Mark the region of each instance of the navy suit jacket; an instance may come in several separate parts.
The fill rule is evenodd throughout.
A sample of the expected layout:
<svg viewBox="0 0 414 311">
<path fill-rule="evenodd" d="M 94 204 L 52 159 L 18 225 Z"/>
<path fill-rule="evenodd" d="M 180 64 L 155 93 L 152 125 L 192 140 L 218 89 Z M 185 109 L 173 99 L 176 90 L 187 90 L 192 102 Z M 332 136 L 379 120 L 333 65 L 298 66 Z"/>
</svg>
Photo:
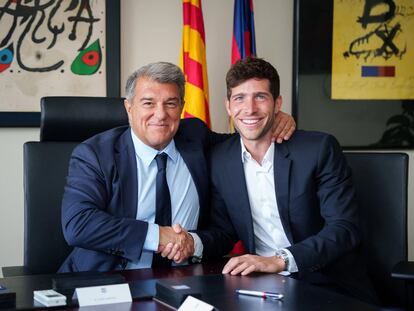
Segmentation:
<svg viewBox="0 0 414 311">
<path fill-rule="evenodd" d="M 351 287 L 363 279 L 367 281 L 356 251 L 360 243 L 358 225 L 358 212 L 350 171 L 339 145 L 333 136 L 322 133 L 297 130 L 291 139 L 280 144 L 275 144 L 274 165 L 275 190 L 278 209 L 283 227 L 291 246 L 287 247 L 294 257 L 299 270 L 298 277 L 307 279 L 316 283 L 334 283 Z M 211 156 L 212 207 L 209 230 L 197 231 L 204 245 L 203 258 L 207 260 L 223 256 L 229 252 L 234 242 L 241 239 L 248 253 L 255 254 L 254 230 L 241 155 L 240 136 L 236 135 L 213 148 Z"/>
<path fill-rule="evenodd" d="M 148 227 L 148 223 L 136 219 L 138 198 L 137 171 L 135 152 L 129 127 L 125 126 L 106 131 L 87 140 L 76 147 L 72 154 L 69 166 L 69 170 L 62 205 L 62 225 L 65 238 L 74 249 L 60 268 L 58 272 L 91 271 L 105 271 L 124 268 L 129 261 L 135 261 L 140 258 Z M 194 181 L 198 193 L 200 206 L 199 227 L 203 227 L 209 201 L 208 176 L 206 155 L 210 146 L 216 142 L 224 139 L 228 135 L 221 135 L 213 133 L 199 119 L 186 119 L 181 121 L 179 129 L 174 138 L 175 145 L 187 166 Z"/>
</svg>

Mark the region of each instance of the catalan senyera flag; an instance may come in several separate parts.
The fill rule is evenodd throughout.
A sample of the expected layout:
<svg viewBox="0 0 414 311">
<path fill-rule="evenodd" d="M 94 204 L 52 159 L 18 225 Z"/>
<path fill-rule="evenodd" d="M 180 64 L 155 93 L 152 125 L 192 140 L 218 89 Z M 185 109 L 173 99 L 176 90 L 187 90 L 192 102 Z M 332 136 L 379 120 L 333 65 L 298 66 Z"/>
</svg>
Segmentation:
<svg viewBox="0 0 414 311">
<path fill-rule="evenodd" d="M 185 105 L 181 117 L 186 118 L 196 117 L 202 120 L 210 127 L 208 83 L 205 42 L 205 35 L 203 18 L 201 0 L 183 0 L 183 23 L 182 44 L 180 62 L 180 66 L 184 73 L 186 78 L 185 93 Z"/>
<path fill-rule="evenodd" d="M 231 63 L 234 64 L 238 60 L 243 58 L 256 56 L 255 32 L 254 23 L 253 4 L 253 0 L 235 0 L 234 5 L 233 33 L 232 42 L 232 56 Z M 234 246 L 230 254 L 233 255 L 240 255 L 246 253 L 245 247 L 241 241 L 238 241 Z M 230 118 L 229 126 L 231 132 L 234 132 L 234 126 Z"/>
<path fill-rule="evenodd" d="M 233 33 L 232 42 L 232 65 L 238 60 L 247 57 L 252 56 L 256 56 L 255 32 L 254 23 L 253 4 L 253 0 L 235 0 L 234 5 Z"/>
</svg>

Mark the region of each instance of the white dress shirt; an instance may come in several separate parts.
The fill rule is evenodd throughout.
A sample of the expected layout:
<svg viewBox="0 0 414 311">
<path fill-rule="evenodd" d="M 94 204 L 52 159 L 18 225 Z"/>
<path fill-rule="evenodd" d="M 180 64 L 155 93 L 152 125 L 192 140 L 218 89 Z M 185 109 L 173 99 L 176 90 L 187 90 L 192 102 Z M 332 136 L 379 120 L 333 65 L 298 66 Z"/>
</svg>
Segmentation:
<svg viewBox="0 0 414 311">
<path fill-rule="evenodd" d="M 274 175 L 274 156 L 275 148 L 272 142 L 264 157 L 261 164 L 256 161 L 246 149 L 241 139 L 241 157 L 243 165 L 250 207 L 252 215 L 256 252 L 259 256 L 274 256 L 277 250 L 282 249 L 288 254 L 289 260 L 288 272 L 297 272 L 298 270 L 294 257 L 286 247 L 291 245 L 287 237 L 280 219 L 276 198 Z M 197 236 L 195 240 L 195 249 L 194 256 L 198 257 L 202 257 L 203 246 L 200 238 Z M 281 274 L 290 274 L 282 270 Z"/>
<path fill-rule="evenodd" d="M 297 266 L 291 253 L 285 248 L 291 245 L 283 228 L 278 209 L 276 197 L 276 193 L 274 177 L 274 154 L 275 150 L 274 143 L 271 144 L 260 164 L 256 161 L 246 149 L 241 139 L 241 156 L 243 164 L 249 200 L 252 216 L 255 240 L 256 253 L 261 256 L 274 256 L 277 249 L 284 249 L 289 257 L 289 263 L 288 272 L 298 272 Z"/>
<path fill-rule="evenodd" d="M 167 183 L 169 187 L 171 200 L 172 224 L 179 223 L 187 230 L 193 230 L 197 228 L 199 213 L 199 200 L 197 191 L 194 182 L 188 169 L 183 159 L 176 148 L 173 140 L 161 151 L 154 149 L 145 144 L 131 131 L 137 162 L 138 190 L 138 205 L 136 219 L 149 222 L 148 230 L 142 253 L 139 262 L 129 262 L 126 269 L 149 268 L 151 265 L 154 251 L 158 250 L 159 240 L 159 227 L 155 222 L 156 181 L 157 167 L 155 156 L 159 153 L 165 152 L 168 156 L 166 173 Z"/>
</svg>

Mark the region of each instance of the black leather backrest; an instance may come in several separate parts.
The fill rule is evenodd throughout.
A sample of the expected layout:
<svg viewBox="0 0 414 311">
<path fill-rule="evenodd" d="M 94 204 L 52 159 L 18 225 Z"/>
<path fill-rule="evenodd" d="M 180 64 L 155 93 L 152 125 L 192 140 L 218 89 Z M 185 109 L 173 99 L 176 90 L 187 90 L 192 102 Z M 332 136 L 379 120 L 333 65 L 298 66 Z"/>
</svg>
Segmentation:
<svg viewBox="0 0 414 311">
<path fill-rule="evenodd" d="M 399 302 L 403 303 L 403 284 L 392 280 L 390 275 L 392 267 L 399 261 L 407 260 L 407 201 L 408 169 L 408 155 L 403 153 L 346 153 L 347 161 L 352 170 L 357 199 L 360 207 L 360 213 L 362 236 L 362 249 L 368 264 L 368 271 L 381 300 L 387 305 L 395 305 Z"/>
<path fill-rule="evenodd" d="M 40 142 L 28 142 L 24 144 L 24 187 L 25 209 L 24 239 L 24 266 L 31 272 L 36 274 L 45 273 L 55 273 L 71 250 L 64 239 L 61 226 L 61 204 L 70 156 L 75 146 L 80 142 L 100 132 L 128 123 L 127 115 L 125 111 L 122 98 L 90 97 L 43 97 L 41 101 L 41 115 Z"/>
<path fill-rule="evenodd" d="M 24 144 L 24 196 L 25 202 L 24 247 L 24 265 L 34 274 L 55 273 L 69 253 L 70 249 L 63 237 L 61 225 L 61 204 L 65 181 L 67 174 L 69 159 L 73 149 L 78 144 L 74 142 L 28 142 Z"/>
<path fill-rule="evenodd" d="M 82 141 L 96 134 L 111 128 L 128 124 L 128 118 L 124 107 L 122 98 L 92 97 L 43 97 L 41 100 L 41 118 L 40 141 Z"/>
</svg>

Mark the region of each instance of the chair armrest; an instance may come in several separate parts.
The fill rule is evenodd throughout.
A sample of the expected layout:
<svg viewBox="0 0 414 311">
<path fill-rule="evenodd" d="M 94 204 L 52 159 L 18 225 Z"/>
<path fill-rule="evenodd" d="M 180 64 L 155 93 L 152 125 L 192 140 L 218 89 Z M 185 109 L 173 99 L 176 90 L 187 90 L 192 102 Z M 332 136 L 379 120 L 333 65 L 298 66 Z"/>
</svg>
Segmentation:
<svg viewBox="0 0 414 311">
<path fill-rule="evenodd" d="M 1 268 L 2 270 L 3 277 L 10 277 L 27 275 L 31 275 L 32 273 L 29 269 L 24 266 L 6 266 L 8 267 L 3 267 Z"/>
<path fill-rule="evenodd" d="M 409 281 L 414 281 L 414 262 L 406 261 L 401 261 L 394 266 L 391 272 L 392 279 L 393 278 Z"/>
</svg>

